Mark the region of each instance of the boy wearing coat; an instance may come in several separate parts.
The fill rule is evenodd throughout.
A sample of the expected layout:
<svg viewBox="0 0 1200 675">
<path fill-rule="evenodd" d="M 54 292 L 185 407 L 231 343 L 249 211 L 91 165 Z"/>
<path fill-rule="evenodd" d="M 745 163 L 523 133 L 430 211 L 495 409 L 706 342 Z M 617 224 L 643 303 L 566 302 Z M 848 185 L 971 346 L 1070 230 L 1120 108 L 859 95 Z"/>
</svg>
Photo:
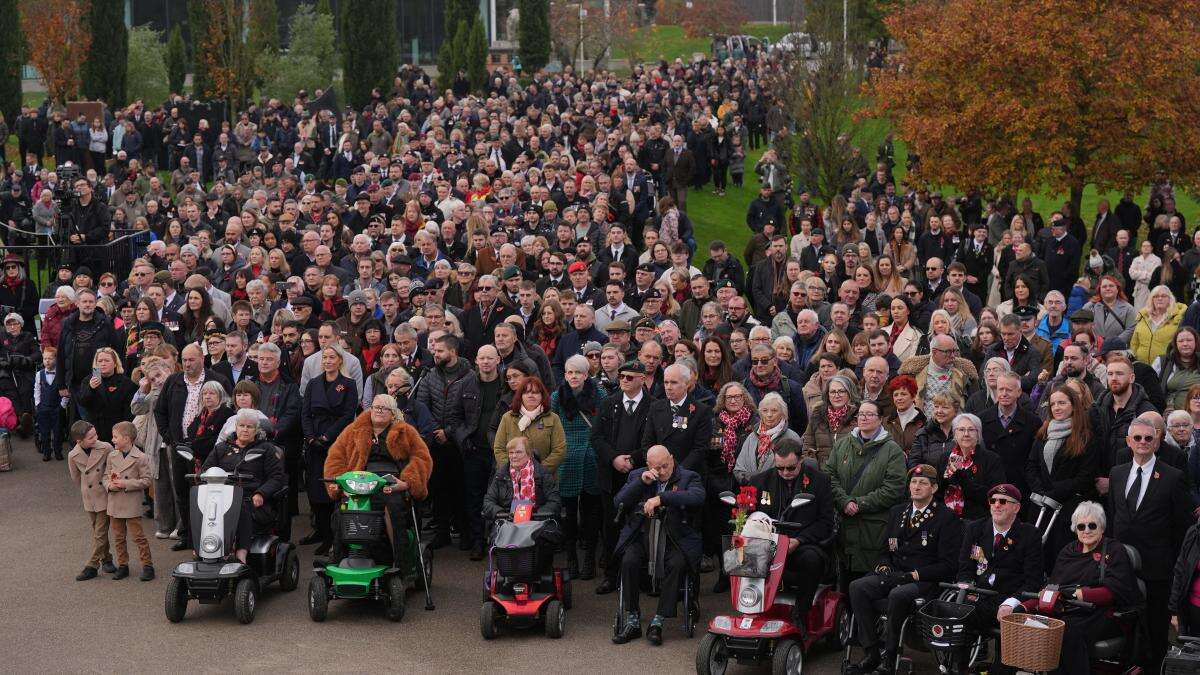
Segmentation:
<svg viewBox="0 0 1200 675">
<path fill-rule="evenodd" d="M 92 548 L 90 556 L 81 573 L 75 578 L 78 582 L 98 577 L 97 567 L 108 574 L 116 571 L 109 548 L 108 492 L 102 482 L 112 446 L 99 440 L 93 425 L 80 419 L 71 426 L 70 436 L 75 445 L 68 456 L 68 467 L 72 480 L 80 490 L 84 509 L 90 520 L 92 533 Z"/>
<path fill-rule="evenodd" d="M 113 426 L 113 448 L 109 451 L 106 468 L 101 481 L 108 492 L 107 511 L 112 530 L 118 565 L 112 579 L 119 580 L 129 577 L 127 535 L 132 536 L 138 551 L 142 571 L 140 581 L 150 581 L 155 577 L 148 540 L 145 535 L 141 524 L 145 491 L 152 482 L 149 458 L 133 444 L 138 432 L 132 422 L 123 421 Z"/>
</svg>

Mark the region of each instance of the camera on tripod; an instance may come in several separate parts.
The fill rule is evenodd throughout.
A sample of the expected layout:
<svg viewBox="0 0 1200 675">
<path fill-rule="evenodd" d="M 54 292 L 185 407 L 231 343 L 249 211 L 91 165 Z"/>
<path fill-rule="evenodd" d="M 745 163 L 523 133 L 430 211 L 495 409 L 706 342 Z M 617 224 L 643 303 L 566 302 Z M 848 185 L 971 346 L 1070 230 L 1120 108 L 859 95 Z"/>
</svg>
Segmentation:
<svg viewBox="0 0 1200 675">
<path fill-rule="evenodd" d="M 58 180 L 53 192 L 55 201 L 58 202 L 60 212 L 71 205 L 75 199 L 74 184 L 82 175 L 78 166 L 71 162 L 66 162 L 56 169 Z"/>
</svg>

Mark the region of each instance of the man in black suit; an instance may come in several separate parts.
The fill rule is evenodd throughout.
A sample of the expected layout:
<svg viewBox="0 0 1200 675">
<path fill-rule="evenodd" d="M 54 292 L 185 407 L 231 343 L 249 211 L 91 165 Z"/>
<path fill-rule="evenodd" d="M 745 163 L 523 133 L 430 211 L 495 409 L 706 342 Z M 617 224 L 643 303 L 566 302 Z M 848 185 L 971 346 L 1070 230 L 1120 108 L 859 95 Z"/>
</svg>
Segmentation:
<svg viewBox="0 0 1200 675">
<path fill-rule="evenodd" d="M 1184 474 L 1164 461 L 1157 461 L 1156 453 L 1160 442 L 1157 430 L 1151 422 L 1138 418 L 1129 423 L 1126 442 L 1132 452 L 1132 461 L 1114 466 L 1109 474 L 1108 509 L 1112 516 L 1109 534 L 1123 543 L 1134 547 L 1141 555 L 1142 565 L 1140 575 L 1146 586 L 1146 613 L 1150 644 L 1149 661 L 1143 665 L 1147 672 L 1157 672 L 1166 650 L 1169 622 L 1168 601 L 1173 568 L 1185 533 L 1193 522 L 1191 501 L 1184 486 Z"/>
<path fill-rule="evenodd" d="M 673 364 L 664 370 L 663 381 L 666 398 L 654 402 L 649 412 L 649 417 L 641 441 L 642 452 L 654 445 L 666 446 L 682 467 L 703 475 L 706 467 L 706 452 L 711 441 L 713 417 L 712 409 L 689 394 L 688 389 L 692 374 L 688 368 L 680 364 Z"/>
<path fill-rule="evenodd" d="M 1002 373 L 996 380 L 996 405 L 987 407 L 979 413 L 983 428 L 983 435 L 988 448 L 1000 456 L 1006 477 L 1024 492 L 1028 492 L 1025 469 L 1034 438 L 1042 423 L 1040 417 L 1030 408 L 1021 404 L 1022 393 L 1020 383 L 1020 377 L 1012 373 Z"/>
<path fill-rule="evenodd" d="M 958 557 L 957 581 L 969 583 L 979 588 L 995 591 L 997 595 L 978 598 L 973 618 L 980 630 L 992 630 L 998 625 L 999 618 L 1012 612 L 1021 593 L 1039 591 L 1043 585 L 1042 541 L 1039 531 L 1031 524 L 1019 522 L 1018 517 L 1021 509 L 1022 493 L 1012 484 L 1004 483 L 992 487 L 988 492 L 990 518 L 981 518 L 966 524 Z M 1000 660 L 998 652 L 993 662 L 999 667 Z"/>
<path fill-rule="evenodd" d="M 677 134 L 672 139 L 672 149 L 667 155 L 667 174 L 666 178 L 668 193 L 674 200 L 680 211 L 686 213 L 686 207 L 687 191 L 692 179 L 695 166 L 693 154 L 685 145 L 683 137 Z"/>
<path fill-rule="evenodd" d="M 200 172 L 201 182 L 206 182 L 211 176 L 211 172 L 213 164 L 212 157 L 212 153 L 206 145 L 202 134 L 196 133 L 193 137 L 193 143 L 187 147 L 183 155 L 188 158 L 190 163 L 194 170 Z"/>
<path fill-rule="evenodd" d="M 1042 354 L 1022 335 L 1021 328 L 1022 313 L 1037 312 L 1033 308 L 1026 306 L 1018 309 L 1017 313 L 1006 315 L 1000 321 L 1001 340 L 988 349 L 986 356 L 1003 358 L 1008 362 L 1012 369 L 1021 379 L 1022 389 L 1027 393 L 1032 391 L 1042 367 Z"/>
<path fill-rule="evenodd" d="M 892 672 L 904 618 L 912 613 L 915 600 L 939 592 L 938 583 L 954 580 L 962 536 L 962 521 L 943 503 L 934 499 L 939 485 L 936 468 L 927 464 L 919 464 L 908 471 L 910 501 L 891 507 L 885 536 L 887 547 L 874 572 L 850 583 L 849 595 L 865 656 L 852 672 L 869 673 L 881 666 L 886 674 Z M 887 598 L 888 631 L 886 636 L 876 635 L 877 615 L 874 602 Z M 877 648 L 883 639 L 882 652 Z"/>
<path fill-rule="evenodd" d="M 1068 223 L 1066 217 L 1051 221 L 1051 237 L 1044 241 L 1041 258 L 1045 261 L 1049 277 L 1049 288 L 1060 291 L 1065 297 L 1069 297 L 1075 281 L 1078 277 L 1078 272 L 1082 254 L 1081 244 L 1075 237 L 1068 233 Z"/>
<path fill-rule="evenodd" d="M 494 275 L 482 275 L 477 282 L 476 305 L 464 314 L 463 324 L 464 356 L 472 360 L 479 347 L 493 341 L 495 327 L 513 311 L 498 301 L 499 282 Z"/>
<path fill-rule="evenodd" d="M 611 559 L 619 530 L 619 524 L 614 522 L 616 510 L 613 501 L 614 493 L 626 483 L 629 472 L 636 467 L 645 466 L 645 457 L 640 445 L 653 399 L 649 391 L 645 389 L 645 369 L 641 363 L 635 360 L 624 363 L 619 370 L 619 391 L 600 402 L 596 419 L 592 427 L 592 441 L 597 457 L 597 484 L 601 493 L 603 540 L 604 549 L 601 554 L 607 562 L 605 577 L 594 591 L 600 596 L 617 590 L 619 566 Z"/>
</svg>

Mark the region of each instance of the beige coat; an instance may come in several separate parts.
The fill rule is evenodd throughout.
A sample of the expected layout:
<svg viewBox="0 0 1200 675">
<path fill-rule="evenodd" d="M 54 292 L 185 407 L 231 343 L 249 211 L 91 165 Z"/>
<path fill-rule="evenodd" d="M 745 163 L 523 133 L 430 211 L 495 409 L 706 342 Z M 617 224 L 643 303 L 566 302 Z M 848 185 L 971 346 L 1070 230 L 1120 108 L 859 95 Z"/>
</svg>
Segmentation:
<svg viewBox="0 0 1200 675">
<path fill-rule="evenodd" d="M 103 477 L 106 469 L 108 456 L 112 449 L 112 445 L 99 440 L 89 454 L 77 445 L 68 455 L 68 467 L 72 480 L 80 490 L 85 512 L 105 512 L 108 504 L 108 493 L 103 483 Z"/>
<path fill-rule="evenodd" d="M 143 500 L 145 491 L 152 482 L 150 471 L 149 457 L 135 447 L 126 457 L 120 451 L 113 449 L 109 452 L 106 469 L 103 475 L 103 485 L 108 492 L 107 513 L 111 518 L 140 518 L 144 511 Z M 119 489 L 110 487 L 114 478 L 119 478 L 123 483 Z"/>
</svg>

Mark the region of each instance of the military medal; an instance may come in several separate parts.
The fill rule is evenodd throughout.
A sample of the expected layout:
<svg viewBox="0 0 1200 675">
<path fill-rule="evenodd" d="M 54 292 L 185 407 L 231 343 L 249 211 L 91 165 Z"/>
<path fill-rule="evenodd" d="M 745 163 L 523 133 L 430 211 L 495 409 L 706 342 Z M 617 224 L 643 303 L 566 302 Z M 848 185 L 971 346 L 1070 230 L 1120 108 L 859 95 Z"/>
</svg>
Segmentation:
<svg viewBox="0 0 1200 675">
<path fill-rule="evenodd" d="M 897 551 L 898 545 L 898 540 L 895 538 L 889 538 L 887 541 L 889 551 L 893 552 Z"/>
<path fill-rule="evenodd" d="M 923 547 L 927 546 L 928 542 L 928 533 L 923 531 L 922 534 L 921 539 L 921 543 L 922 547 Z"/>
</svg>

